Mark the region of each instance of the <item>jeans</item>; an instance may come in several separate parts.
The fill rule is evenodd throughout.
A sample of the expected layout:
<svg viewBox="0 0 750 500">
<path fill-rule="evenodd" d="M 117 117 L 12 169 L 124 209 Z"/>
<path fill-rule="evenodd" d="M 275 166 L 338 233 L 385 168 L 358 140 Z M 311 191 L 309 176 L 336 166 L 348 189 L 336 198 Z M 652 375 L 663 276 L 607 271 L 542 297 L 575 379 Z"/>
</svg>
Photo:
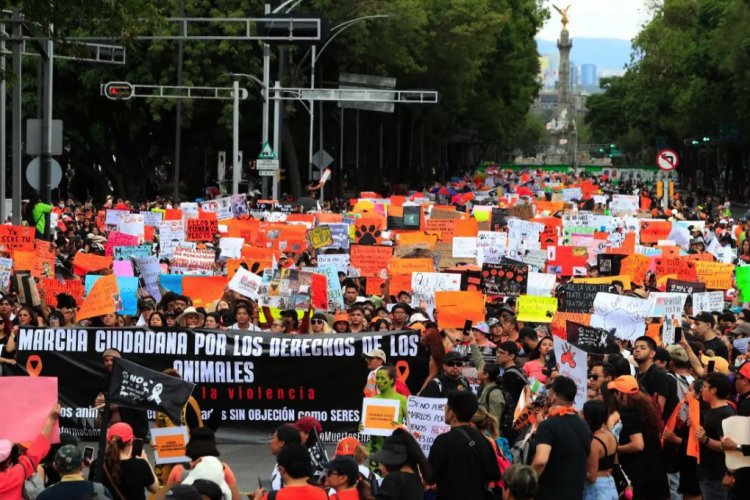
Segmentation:
<svg viewBox="0 0 750 500">
<path fill-rule="evenodd" d="M 668 473 L 668 480 L 670 492 L 670 500 L 682 500 L 682 495 L 678 491 L 679 486 L 680 482 L 680 476 L 679 472 L 677 473 Z"/>
<path fill-rule="evenodd" d="M 618 500 L 618 495 L 614 480 L 611 475 L 604 477 L 598 477 L 595 483 L 592 484 L 586 483 L 584 489 L 584 500 Z"/>
<path fill-rule="evenodd" d="M 722 487 L 722 480 L 700 480 L 699 485 L 702 495 L 703 500 L 730 500 L 729 492 Z"/>
</svg>

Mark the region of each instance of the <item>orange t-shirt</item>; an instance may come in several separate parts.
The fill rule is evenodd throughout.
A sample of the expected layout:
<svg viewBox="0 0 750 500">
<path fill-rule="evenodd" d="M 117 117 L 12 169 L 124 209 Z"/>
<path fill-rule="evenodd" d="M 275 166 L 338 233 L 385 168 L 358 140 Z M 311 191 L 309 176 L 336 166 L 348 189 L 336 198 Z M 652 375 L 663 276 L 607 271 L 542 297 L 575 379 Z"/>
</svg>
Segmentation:
<svg viewBox="0 0 750 500">
<path fill-rule="evenodd" d="M 305 485 L 301 486 L 286 486 L 277 491 L 276 500 L 328 500 L 328 496 L 323 489 L 309 485 Z M 263 496 L 263 500 L 268 500 L 268 494 Z"/>
</svg>

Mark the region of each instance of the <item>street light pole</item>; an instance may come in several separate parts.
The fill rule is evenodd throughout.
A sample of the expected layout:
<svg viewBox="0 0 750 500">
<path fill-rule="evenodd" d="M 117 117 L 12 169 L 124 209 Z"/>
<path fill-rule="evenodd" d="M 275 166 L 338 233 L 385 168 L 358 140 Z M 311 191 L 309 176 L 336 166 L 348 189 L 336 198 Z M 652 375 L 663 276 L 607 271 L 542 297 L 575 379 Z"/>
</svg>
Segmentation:
<svg viewBox="0 0 750 500">
<path fill-rule="evenodd" d="M 279 164 L 281 167 L 281 151 L 279 147 L 281 131 L 281 100 L 277 98 L 280 97 L 280 91 L 281 85 L 280 81 L 276 81 L 274 87 L 274 98 L 276 98 L 274 102 L 274 125 L 273 148 L 276 153 Z M 279 170 L 273 177 L 272 186 L 273 191 L 272 195 L 274 200 L 278 200 L 279 195 L 280 173 L 280 167 Z"/>
<path fill-rule="evenodd" d="M 239 165 L 239 86 L 239 82 L 236 78 L 233 83 L 233 146 L 232 151 L 233 159 L 232 163 L 233 167 L 232 188 L 232 194 L 235 195 L 239 194 L 239 185 L 241 170 L 241 165 Z"/>
</svg>

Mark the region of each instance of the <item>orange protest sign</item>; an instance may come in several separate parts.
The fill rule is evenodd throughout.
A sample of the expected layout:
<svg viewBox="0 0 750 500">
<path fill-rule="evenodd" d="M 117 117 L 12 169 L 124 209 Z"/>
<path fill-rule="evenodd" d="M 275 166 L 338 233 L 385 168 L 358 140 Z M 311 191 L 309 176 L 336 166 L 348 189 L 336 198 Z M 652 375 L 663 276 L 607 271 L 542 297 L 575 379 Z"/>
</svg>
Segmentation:
<svg viewBox="0 0 750 500">
<path fill-rule="evenodd" d="M 541 213 L 545 212 L 551 215 L 559 211 L 564 209 L 565 202 L 555 202 L 543 200 L 534 200 L 535 209 L 537 213 Z"/>
<path fill-rule="evenodd" d="M 374 215 L 368 215 L 360 218 L 355 222 L 354 242 L 361 245 L 375 245 L 382 242 L 382 237 L 381 235 L 386 223 L 384 218 Z"/>
<path fill-rule="evenodd" d="M 109 269 L 112 263 L 113 257 L 109 256 L 100 256 L 98 255 L 79 252 L 75 256 L 73 260 L 74 270 L 75 274 L 83 275 L 104 269 Z"/>
<path fill-rule="evenodd" d="M 716 262 L 700 261 L 694 261 L 697 280 L 706 284 L 706 289 L 725 290 L 732 288 L 732 274 L 734 270 L 734 265 Z"/>
<path fill-rule="evenodd" d="M 429 234 L 437 234 L 439 238 L 439 241 L 448 242 L 452 242 L 456 228 L 457 220 L 443 219 L 428 219 L 425 224 L 425 232 Z"/>
<path fill-rule="evenodd" d="M 115 274 L 109 274 L 98 279 L 94 284 L 77 313 L 76 320 L 81 320 L 108 314 L 113 314 L 119 308 L 121 308 L 121 301 L 119 295 L 119 289 L 117 285 Z"/>
<path fill-rule="evenodd" d="M 18 226 L 0 225 L 0 244 L 4 250 L 19 250 L 32 251 L 34 250 L 35 228 L 26 226 Z"/>
<path fill-rule="evenodd" d="M 382 278 L 376 277 L 368 277 L 366 280 L 366 289 L 365 293 L 369 296 L 374 295 L 380 295 L 382 292 L 381 287 L 385 284 L 386 280 Z"/>
<path fill-rule="evenodd" d="M 633 254 L 629 255 L 621 261 L 620 273 L 629 276 L 632 282 L 641 285 L 644 277 L 650 266 L 650 258 L 641 254 Z"/>
<path fill-rule="evenodd" d="M 361 276 L 373 276 L 380 277 L 383 272 L 388 268 L 388 264 L 392 254 L 392 247 L 361 245 L 352 244 L 350 248 L 350 258 L 351 266 L 360 270 Z"/>
<path fill-rule="evenodd" d="M 396 258 L 394 257 L 390 259 L 388 267 L 389 271 L 389 274 L 393 275 L 406 274 L 414 272 L 435 272 L 433 258 Z"/>
<path fill-rule="evenodd" d="M 283 252 L 300 253 L 307 247 L 307 241 L 306 236 L 307 228 L 303 225 L 289 225 L 281 223 L 267 223 L 265 222 L 260 224 L 260 237 L 258 242 L 261 246 L 270 247 Z"/>
<path fill-rule="evenodd" d="M 21 250 L 17 250 L 13 252 L 13 267 L 16 272 L 21 271 L 31 271 L 34 269 L 36 254 L 36 250 L 28 251 Z"/>
<path fill-rule="evenodd" d="M 467 320 L 474 322 L 479 322 L 484 321 L 484 296 L 482 292 L 478 291 L 435 291 L 435 304 L 440 326 L 444 328 L 462 328 Z"/>
<path fill-rule="evenodd" d="M 403 206 L 406 201 L 406 196 L 400 195 L 391 195 L 390 199 L 391 201 L 391 206 L 394 207 L 399 207 Z"/>
<path fill-rule="evenodd" d="M 671 221 L 659 220 L 641 220 L 640 235 L 641 244 L 652 243 L 658 243 L 659 240 L 667 240 L 672 229 L 672 225 Z"/>
<path fill-rule="evenodd" d="M 252 219 L 245 219 L 241 220 L 237 219 L 230 219 L 223 222 L 227 225 L 228 231 L 228 237 L 239 237 L 244 238 L 245 242 L 253 244 L 256 241 L 259 233 L 260 223 L 258 220 Z"/>
<path fill-rule="evenodd" d="M 592 315 L 588 313 L 568 312 L 557 311 L 553 316 L 550 326 L 552 334 L 560 338 L 565 339 L 567 338 L 567 321 L 569 321 L 588 326 L 590 325 Z"/>
<path fill-rule="evenodd" d="M 624 239 L 620 247 L 611 248 L 607 253 L 618 254 L 623 254 L 630 255 L 635 253 L 635 249 L 636 233 L 627 233 L 624 235 Z"/>
<path fill-rule="evenodd" d="M 363 431 L 368 434 L 375 435 L 390 435 L 393 430 L 397 427 L 400 420 L 400 406 L 399 402 L 395 400 L 375 398 L 363 398 Z"/>
<path fill-rule="evenodd" d="M 661 256 L 670 258 L 679 257 L 680 255 L 680 246 L 665 245 L 656 247 L 662 251 Z"/>
<path fill-rule="evenodd" d="M 395 275 L 391 275 L 390 278 L 389 288 L 390 294 L 395 296 L 402 291 L 407 291 L 411 290 L 412 277 L 411 272 L 407 274 Z"/>
<path fill-rule="evenodd" d="M 695 263 L 684 257 L 675 257 L 671 258 L 663 257 L 656 257 L 655 260 L 657 276 L 663 276 L 669 274 L 677 275 L 677 279 L 687 281 L 696 281 Z"/>
<path fill-rule="evenodd" d="M 197 219 L 187 219 L 186 236 L 186 241 L 202 242 L 205 241 L 213 241 L 214 236 L 218 231 L 218 222 L 215 218 L 215 213 L 214 215 L 214 220 L 201 218 Z"/>
<path fill-rule="evenodd" d="M 276 250 L 268 248 L 262 248 L 244 245 L 241 251 L 241 255 L 244 262 L 248 265 L 248 269 L 252 272 L 259 274 L 265 269 L 272 267 L 274 258 L 275 256 L 277 263 L 280 256 L 280 252 Z"/>
<path fill-rule="evenodd" d="M 185 436 L 185 431 L 184 427 L 170 427 L 176 431 L 175 433 L 154 436 L 154 451 L 159 460 L 180 458 L 185 456 L 186 441 Z M 170 429 L 169 427 L 164 429 Z"/>
<path fill-rule="evenodd" d="M 205 307 L 211 303 L 221 298 L 228 281 L 227 276 L 184 276 L 182 280 L 182 284 L 183 294 L 192 298 L 194 307 Z"/>
<path fill-rule="evenodd" d="M 661 336 L 661 329 L 663 320 L 659 320 L 647 324 L 646 332 L 645 332 L 647 336 L 653 339 L 657 343 L 657 347 L 662 345 Z"/>
<path fill-rule="evenodd" d="M 476 237 L 478 234 L 478 221 L 474 218 L 467 219 L 461 220 L 456 221 L 456 225 L 454 235 L 454 237 Z"/>
<path fill-rule="evenodd" d="M 420 245 L 420 244 L 427 245 L 428 250 L 434 250 L 436 244 L 438 240 L 438 236 L 435 234 L 426 234 L 428 233 L 413 231 L 415 232 L 403 232 L 398 234 L 397 241 L 399 246 Z"/>
<path fill-rule="evenodd" d="M 676 274 L 666 274 L 668 275 L 661 276 L 657 276 L 657 288 L 661 290 L 665 289 L 667 285 L 667 283 L 669 279 L 678 280 L 678 275 Z"/>
<path fill-rule="evenodd" d="M 82 302 L 85 289 L 84 282 L 80 280 L 74 280 L 62 281 L 52 278 L 42 278 L 38 285 L 40 289 L 44 290 L 47 304 L 51 306 L 57 307 L 57 294 L 64 293 L 70 295 L 75 299 L 76 303 L 80 305 Z"/>
<path fill-rule="evenodd" d="M 182 218 L 183 214 L 181 209 L 173 209 L 167 208 L 164 212 L 164 216 L 163 220 L 182 220 Z"/>
<path fill-rule="evenodd" d="M 631 281 L 629 275 L 621 274 L 616 276 L 608 276 L 592 278 L 574 278 L 573 281 L 575 283 L 598 284 L 611 284 L 615 281 L 620 281 L 623 285 L 624 290 L 631 290 Z"/>
<path fill-rule="evenodd" d="M 344 220 L 342 214 L 328 213 L 318 213 L 317 218 L 319 223 L 340 223 Z"/>
<path fill-rule="evenodd" d="M 36 243 L 34 268 L 32 270 L 32 275 L 37 278 L 48 277 L 54 277 L 55 271 L 55 251 L 50 242 L 43 240 L 37 240 Z"/>
</svg>

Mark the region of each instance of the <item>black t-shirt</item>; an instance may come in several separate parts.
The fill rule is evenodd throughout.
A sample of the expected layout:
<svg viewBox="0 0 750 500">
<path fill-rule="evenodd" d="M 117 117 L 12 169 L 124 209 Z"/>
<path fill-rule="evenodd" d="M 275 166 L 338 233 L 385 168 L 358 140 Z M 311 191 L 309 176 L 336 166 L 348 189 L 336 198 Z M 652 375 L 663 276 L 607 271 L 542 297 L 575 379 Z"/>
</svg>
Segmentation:
<svg viewBox="0 0 750 500">
<path fill-rule="evenodd" d="M 512 402 L 506 402 L 506 405 L 510 405 L 509 408 L 514 408 L 527 381 L 521 370 L 514 366 L 504 370 L 502 377 L 503 383 L 503 387 L 514 397 Z"/>
<path fill-rule="evenodd" d="M 67 481 L 56 484 L 47 488 L 38 495 L 37 500 L 80 500 L 92 498 L 95 491 L 95 483 L 97 486 L 97 497 L 99 500 L 112 499 L 111 492 L 100 484 L 82 480 Z M 103 493 L 104 497 L 100 497 Z"/>
<path fill-rule="evenodd" d="M 667 473 L 663 459 L 660 438 L 656 429 L 646 429 L 639 413 L 631 408 L 622 408 L 620 413 L 623 426 L 618 444 L 623 445 L 630 443 L 630 436 L 641 433 L 643 437 L 644 447 L 643 451 L 636 453 L 618 454 L 619 460 L 624 470 L 631 480 L 634 492 L 634 498 L 668 498 L 670 494 L 667 479 Z"/>
<path fill-rule="evenodd" d="M 432 470 L 433 480 L 437 485 L 438 500 L 473 499 L 481 499 L 486 484 L 500 479 L 500 473 L 495 452 L 485 437 L 476 430 L 468 426 L 461 426 L 452 429 L 448 432 L 437 437 L 430 450 L 429 459 Z M 470 442 L 475 443 L 471 447 Z"/>
<path fill-rule="evenodd" d="M 120 480 L 116 488 L 110 482 L 107 474 L 105 472 L 103 484 L 112 492 L 114 497 L 121 495 L 127 500 L 146 500 L 145 488 L 152 485 L 155 480 L 149 465 L 145 460 L 138 458 L 130 458 L 121 462 L 121 469 Z"/>
<path fill-rule="evenodd" d="M 586 465 L 591 443 L 591 430 L 579 415 L 564 415 L 548 418 L 539 424 L 536 436 L 536 445 L 545 444 L 551 446 L 549 459 L 542 474 L 539 478 L 537 500 L 552 499 L 569 500 L 579 500 L 583 497 L 583 493 L 586 474 Z"/>
<path fill-rule="evenodd" d="M 705 444 L 700 443 L 700 462 L 698 466 L 698 480 L 721 480 L 726 472 L 725 460 L 725 456 L 723 452 L 716 452 L 710 449 Z M 710 408 L 701 415 L 701 424 L 709 438 L 718 441 L 723 436 L 722 423 L 723 419 L 736 415 L 731 406 L 726 405 L 716 408 Z"/>
<path fill-rule="evenodd" d="M 750 467 L 745 467 L 735 471 L 735 483 L 732 491 L 737 499 L 744 498 L 750 498 Z M 741 396 L 738 405 L 737 415 L 742 416 L 750 416 L 750 392 Z"/>
<path fill-rule="evenodd" d="M 729 359 L 728 352 L 726 345 L 722 342 L 720 338 L 716 337 L 710 340 L 701 340 L 706 350 L 712 350 L 716 356 L 721 357 L 725 359 Z"/>
<path fill-rule="evenodd" d="M 444 374 L 441 374 L 431 380 L 419 395 L 422 397 L 441 398 L 445 397 L 450 391 L 457 390 L 470 390 L 470 386 L 464 377 L 460 376 L 455 379 L 451 378 Z"/>
<path fill-rule="evenodd" d="M 637 375 L 638 381 L 648 395 L 656 401 L 656 396 L 660 395 L 666 398 L 665 406 L 661 416 L 665 422 L 668 419 L 678 402 L 676 394 L 676 382 L 668 376 L 666 371 L 652 364 L 646 372 Z"/>
<path fill-rule="evenodd" d="M 424 489 L 419 475 L 400 471 L 394 471 L 385 476 L 385 477 L 380 485 L 376 496 L 376 500 L 422 500 L 424 497 Z"/>
</svg>

